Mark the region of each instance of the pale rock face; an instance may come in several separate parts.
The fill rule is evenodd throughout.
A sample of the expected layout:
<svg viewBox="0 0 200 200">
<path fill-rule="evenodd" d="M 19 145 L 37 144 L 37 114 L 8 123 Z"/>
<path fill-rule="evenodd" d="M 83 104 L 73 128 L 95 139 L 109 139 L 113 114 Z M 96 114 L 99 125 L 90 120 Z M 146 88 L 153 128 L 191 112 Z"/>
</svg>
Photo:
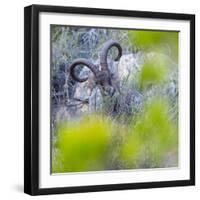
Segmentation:
<svg viewBox="0 0 200 200">
<path fill-rule="evenodd" d="M 99 101 L 101 94 L 97 93 L 97 89 L 95 88 L 95 84 L 93 80 L 93 76 L 94 76 L 92 72 L 88 69 L 87 68 L 83 68 L 79 75 L 81 77 L 88 77 L 88 80 L 84 82 L 80 83 L 78 82 L 76 83 L 76 87 L 74 97 L 76 99 L 84 100 L 88 100 L 90 102 L 87 104 L 83 104 L 79 106 L 78 112 L 82 113 L 85 112 L 89 111 L 93 109 L 93 111 L 95 107 L 98 107 Z"/>
<path fill-rule="evenodd" d="M 88 83 L 86 82 L 82 83 L 79 83 L 77 86 L 76 90 L 75 95 L 74 97 L 79 99 L 84 100 L 88 99 L 88 104 L 86 104 L 81 107 L 79 107 L 79 112 L 92 111 L 96 111 L 100 109 L 102 105 L 102 96 L 99 88 L 97 87 L 92 88 L 88 88 Z"/>
<path fill-rule="evenodd" d="M 88 80 L 84 82 L 80 83 L 78 81 L 76 87 L 75 91 L 74 98 L 78 98 L 79 99 L 84 100 L 88 99 L 91 94 L 92 91 L 94 86 L 93 78 L 93 74 L 92 73 L 89 69 L 85 68 L 80 72 L 80 77 L 88 77 Z"/>
<path fill-rule="evenodd" d="M 75 92 L 74 97 L 75 98 L 83 100 L 87 99 L 90 95 L 91 92 L 89 88 L 88 87 L 88 82 L 83 82 L 85 83 L 77 83 Z"/>
<path fill-rule="evenodd" d="M 134 54 L 127 54 L 129 55 L 124 55 L 122 56 L 118 65 L 118 73 L 120 80 L 124 80 L 123 79 L 128 77 L 131 73 L 132 75 L 133 68 L 134 70 L 134 66 L 136 63 L 135 59 L 133 55 Z"/>
<path fill-rule="evenodd" d="M 137 72 L 141 70 L 141 67 L 144 62 L 144 57 L 142 53 L 138 53 L 136 54 L 131 54 L 123 55 L 120 60 L 117 69 L 117 73 L 119 77 L 121 84 L 124 82 L 129 83 L 130 83 L 132 77 L 135 77 Z"/>
<path fill-rule="evenodd" d="M 89 110 L 92 111 L 96 111 L 101 109 L 103 100 L 100 90 L 98 87 L 95 87 L 92 91 L 91 96 L 89 98 Z"/>
</svg>

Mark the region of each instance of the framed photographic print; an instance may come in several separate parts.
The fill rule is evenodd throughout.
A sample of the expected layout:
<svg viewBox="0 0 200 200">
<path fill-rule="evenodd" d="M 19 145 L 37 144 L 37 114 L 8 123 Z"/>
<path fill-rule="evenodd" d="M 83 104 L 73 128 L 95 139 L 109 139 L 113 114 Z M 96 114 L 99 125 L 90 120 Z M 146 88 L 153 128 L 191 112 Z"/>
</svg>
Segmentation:
<svg viewBox="0 0 200 200">
<path fill-rule="evenodd" d="M 88 8 L 33 5 L 25 8 L 25 26 L 24 30 L 25 40 L 25 102 L 24 133 L 24 192 L 32 195 L 116 190 L 195 185 L 195 16 L 190 14 L 184 14 L 132 11 Z"/>
</svg>

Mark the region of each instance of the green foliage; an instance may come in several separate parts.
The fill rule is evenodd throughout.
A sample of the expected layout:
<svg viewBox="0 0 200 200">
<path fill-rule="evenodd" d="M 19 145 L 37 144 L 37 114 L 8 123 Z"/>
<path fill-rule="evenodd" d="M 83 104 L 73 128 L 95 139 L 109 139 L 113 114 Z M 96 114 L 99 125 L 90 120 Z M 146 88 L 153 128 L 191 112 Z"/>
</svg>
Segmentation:
<svg viewBox="0 0 200 200">
<path fill-rule="evenodd" d="M 53 173 L 76 172 L 105 170 L 109 165 L 111 169 L 122 169 L 147 168 L 160 167 L 164 166 L 164 161 L 167 157 L 168 153 L 173 152 L 177 152 L 178 141 L 177 138 L 177 127 L 170 118 L 169 111 L 169 107 L 168 103 L 162 99 L 154 99 L 144 107 L 144 112 L 135 119 L 129 124 L 123 126 L 112 120 L 112 121 L 103 115 L 99 116 L 93 115 L 85 117 L 78 121 L 69 123 L 60 126 L 57 131 L 57 140 L 54 145 L 54 152 L 52 169 Z"/>
<path fill-rule="evenodd" d="M 103 170 L 105 166 L 104 167 L 107 154 L 108 145 L 111 132 L 111 124 L 107 118 L 102 118 L 94 115 L 89 117 L 85 117 L 81 120 L 77 122 L 71 123 L 66 124 L 59 127 L 57 133 L 57 140 L 55 144 L 55 149 L 56 147 L 53 163 L 52 170 L 54 173 L 59 172 L 75 172 L 95 170 Z"/>
<path fill-rule="evenodd" d="M 129 31 L 129 38 L 134 48 L 138 48 L 138 49 L 150 51 L 154 50 L 160 52 L 164 52 L 166 53 L 177 62 L 178 60 L 178 32 L 160 31 L 151 31 L 139 30 L 135 30 L 133 31 Z"/>
<path fill-rule="evenodd" d="M 138 168 L 145 167 L 143 168 L 154 167 L 161 167 L 167 153 L 171 151 L 177 151 L 177 128 L 170 119 L 168 112 L 169 108 L 168 107 L 168 103 L 162 100 L 157 100 L 152 101 L 151 103 L 147 105 L 144 112 L 137 120 L 136 124 L 132 126 L 123 144 L 122 145 L 120 155 L 121 159 L 127 168 Z"/>
<path fill-rule="evenodd" d="M 141 71 L 138 75 L 139 82 L 140 88 L 145 88 L 151 85 L 161 84 L 165 82 L 169 68 L 167 60 L 163 57 L 159 56 L 155 56 L 150 59 L 147 59 L 147 60 L 142 67 Z"/>
</svg>

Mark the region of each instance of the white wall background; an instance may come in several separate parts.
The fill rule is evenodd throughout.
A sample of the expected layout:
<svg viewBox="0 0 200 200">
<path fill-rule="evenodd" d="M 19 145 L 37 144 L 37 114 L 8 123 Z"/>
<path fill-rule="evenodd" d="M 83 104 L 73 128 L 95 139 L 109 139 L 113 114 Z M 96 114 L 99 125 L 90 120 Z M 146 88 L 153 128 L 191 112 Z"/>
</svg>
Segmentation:
<svg viewBox="0 0 200 200">
<path fill-rule="evenodd" d="M 200 59 L 198 56 L 200 53 L 199 39 L 200 31 L 199 21 L 200 17 L 200 0 L 167 0 L 163 1 L 159 0 L 124 0 L 120 1 L 114 0 L 55 0 L 48 1 L 42 0 L 5 0 L 1 1 L 0 22 L 1 27 L 0 32 L 0 199 L 9 199 L 22 200 L 34 198 L 23 193 L 23 7 L 32 4 L 38 4 L 92 7 L 119 9 L 141 10 L 152 11 L 187 13 L 196 14 L 196 89 L 196 136 L 196 186 L 168 188 L 135 190 L 108 192 L 77 194 L 54 195 L 35 197 L 38 199 L 68 199 L 72 200 L 109 199 L 159 199 L 165 200 L 174 199 L 199 199 L 200 191 L 200 137 L 199 133 L 200 129 L 200 103 L 200 67 Z"/>
</svg>

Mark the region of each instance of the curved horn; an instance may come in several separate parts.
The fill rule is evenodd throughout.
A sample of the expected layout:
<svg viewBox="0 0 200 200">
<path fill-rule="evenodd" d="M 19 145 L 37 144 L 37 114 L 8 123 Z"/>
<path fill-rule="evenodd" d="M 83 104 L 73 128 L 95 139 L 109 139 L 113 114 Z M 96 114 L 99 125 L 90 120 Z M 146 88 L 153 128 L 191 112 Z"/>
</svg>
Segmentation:
<svg viewBox="0 0 200 200">
<path fill-rule="evenodd" d="M 108 40 L 110 41 L 105 42 L 100 55 L 100 61 L 101 69 L 104 70 L 108 70 L 107 58 L 109 49 L 113 47 L 116 47 L 118 50 L 118 55 L 115 59 L 115 61 L 118 61 L 122 55 L 122 48 L 120 44 L 116 41 L 112 40 Z"/>
<path fill-rule="evenodd" d="M 88 78 L 89 77 L 83 78 L 78 77 L 75 73 L 75 70 L 76 66 L 81 65 L 81 64 L 88 67 L 94 74 L 96 77 L 97 72 L 95 68 L 95 65 L 88 60 L 83 58 L 79 59 L 77 59 L 70 65 L 69 70 L 71 77 L 75 80 L 79 82 L 85 82 Z"/>
</svg>

